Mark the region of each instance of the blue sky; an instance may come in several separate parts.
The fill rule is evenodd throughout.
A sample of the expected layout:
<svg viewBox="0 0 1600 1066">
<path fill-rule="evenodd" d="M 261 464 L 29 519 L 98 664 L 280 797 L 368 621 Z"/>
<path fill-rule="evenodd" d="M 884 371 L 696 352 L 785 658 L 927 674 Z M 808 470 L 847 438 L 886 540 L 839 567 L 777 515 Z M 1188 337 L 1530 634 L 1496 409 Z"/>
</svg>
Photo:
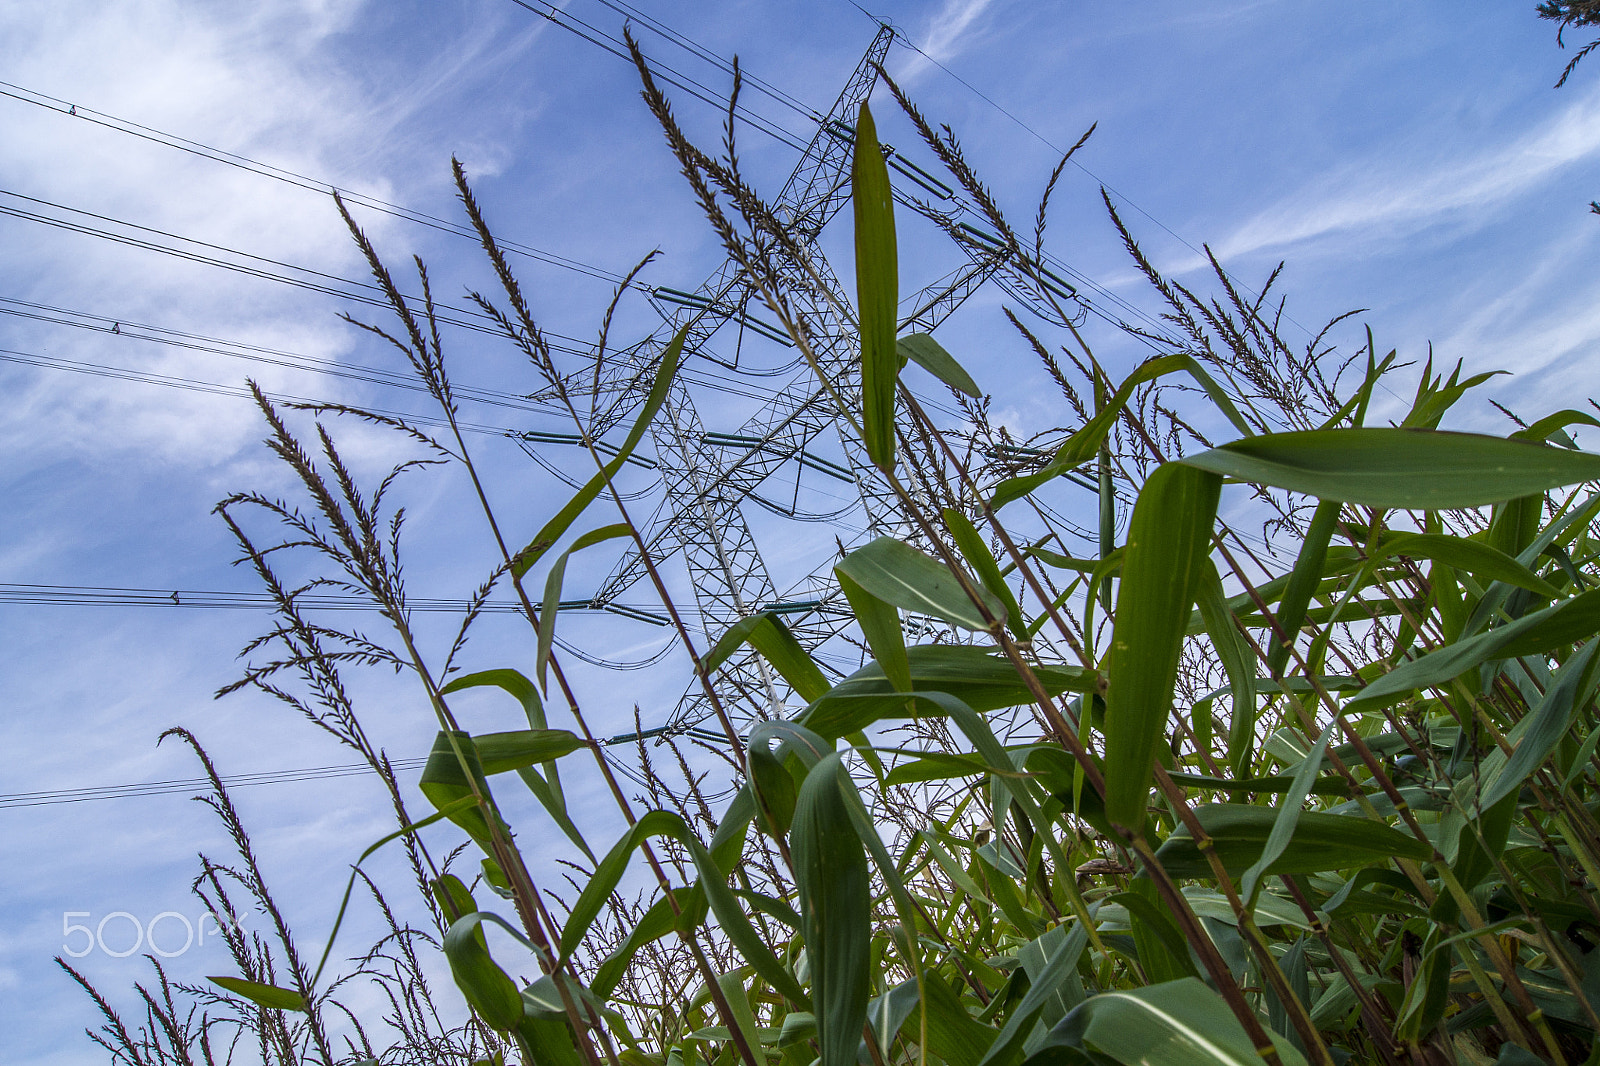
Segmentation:
<svg viewBox="0 0 1600 1066">
<path fill-rule="evenodd" d="M 949 123 L 1002 203 L 1026 220 L 1057 157 L 1093 121 L 1100 127 L 1055 195 L 1053 252 L 1117 297 L 1153 308 L 1098 204 L 1102 183 L 1162 269 L 1203 284 L 1202 241 L 1248 284 L 1287 261 L 1282 287 L 1297 326 L 1366 307 L 1337 338 L 1354 344 L 1363 325 L 1405 357 L 1516 371 L 1486 392 L 1529 416 L 1583 403 L 1600 385 L 1600 222 L 1586 207 L 1600 192 L 1600 64 L 1551 89 L 1565 59 L 1529 4 L 1316 6 L 1287 2 L 1112 4 L 873 0 L 921 53 L 897 44 L 888 67 L 936 122 Z M 431 3 L 267 0 L 248 6 L 193 0 L 0 4 L 0 206 L 141 237 L 107 218 L 355 280 L 363 269 L 326 196 L 97 125 L 106 115 L 453 220 L 449 157 L 460 156 L 501 235 L 614 274 L 659 247 L 648 281 L 690 290 L 721 261 L 624 63 L 508 0 Z M 104 376 L 107 368 L 237 388 L 248 373 L 272 391 L 418 411 L 415 396 L 359 382 L 0 313 L 0 347 L 22 362 L 2 362 L 0 581 L 14 584 L 253 592 L 210 506 L 236 488 L 287 489 L 250 407 L 235 397 Z M 235 651 L 265 624 L 261 612 L 0 603 L 0 789 L 9 794 L 195 777 L 193 758 L 155 736 L 172 724 L 193 728 L 230 775 L 347 763 L 351 757 L 262 697 L 209 698 L 236 675 Z M 187 890 L 199 851 L 225 856 L 227 843 L 205 811 L 182 793 L 0 809 L 0 1040 L 15 1063 L 100 1062 L 80 1033 L 93 1008 L 49 962 L 62 948 L 62 914 L 195 915 Z M 393 366 L 337 314 L 352 307 L 334 298 L 6 214 L 0 233 L 0 309 L 63 317 L 30 304 L 245 343 L 313 358 Z M 640 3 L 644 12 L 808 106 L 825 110 L 876 28 L 848 1 Z M 237 796 L 275 883 L 310 944 L 328 927 L 343 866 L 388 824 L 371 780 L 340 778 L 239 789 Z M 939 333 L 994 398 L 996 418 L 1023 437 L 1068 420 L 1000 316 L 1001 295 L 983 293 Z M 459 597 L 481 578 L 488 545 L 453 478 L 420 478 L 409 487 L 414 595 Z M 491 281 L 464 240 L 368 210 L 358 218 L 393 263 L 422 254 L 446 303 Z M 602 729 L 664 718 L 688 677 L 672 656 L 655 672 L 580 675 Z M 518 264 L 541 321 L 560 334 L 592 337 L 611 283 L 525 257 Z M 378 737 L 395 756 L 423 755 L 433 726 L 402 682 L 375 676 L 360 683 Z M 560 501 L 559 486 L 503 441 L 484 439 L 510 521 L 530 530 Z M 536 383 L 495 344 L 473 335 L 447 338 L 460 382 L 519 392 Z M 579 648 L 637 660 L 661 647 L 660 632 L 575 617 L 564 633 Z M 775 571 L 804 574 L 830 540 L 776 526 L 765 551 Z M 796 155 L 779 141 L 743 130 L 743 162 L 766 189 L 781 183 Z M 648 54 L 720 92 L 727 75 L 642 25 Z M 906 220 L 906 286 L 932 280 L 956 261 Z M 340 427 L 341 439 L 366 474 L 394 461 L 395 443 L 370 429 Z M 121 1002 L 145 964 L 95 951 L 82 966 Z M 735 429 L 752 401 L 707 390 L 700 410 L 710 429 Z M 805 141 L 815 127 L 772 98 L 747 91 L 750 108 Z M 883 137 L 932 166 L 882 92 L 874 100 Z M 530 654 L 508 632 L 490 631 L 473 666 L 506 665 Z M 548 417 L 478 406 L 470 417 L 499 427 L 561 429 Z M 212 944 L 172 960 L 182 977 L 226 971 L 227 958 Z M 569 13 L 616 35 L 622 16 L 596 0 L 569 0 Z M 1094 339 L 1114 372 L 1126 372 L 1141 350 L 1104 331 Z M 674 90 L 690 131 L 714 137 L 719 114 Z M 634 300 L 615 327 L 632 338 L 655 327 L 653 311 Z M 1456 424 L 1502 432 L 1506 423 L 1484 404 Z M 470 705 L 482 728 L 511 728 L 506 707 Z M 573 567 L 569 589 L 604 576 L 600 561 Z M 598 813 L 588 823 L 603 843 L 615 829 Z M 846 248 L 849 231 L 835 226 L 827 247 Z"/>
</svg>

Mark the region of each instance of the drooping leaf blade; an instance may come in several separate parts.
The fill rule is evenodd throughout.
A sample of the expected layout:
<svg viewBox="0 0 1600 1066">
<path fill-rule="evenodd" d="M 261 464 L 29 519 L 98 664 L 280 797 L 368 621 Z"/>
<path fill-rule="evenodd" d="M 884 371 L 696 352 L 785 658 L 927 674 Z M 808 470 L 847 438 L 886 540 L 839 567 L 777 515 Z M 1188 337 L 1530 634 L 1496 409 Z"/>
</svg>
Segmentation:
<svg viewBox="0 0 1600 1066">
<path fill-rule="evenodd" d="M 536 659 L 536 676 L 541 687 L 546 686 L 546 669 L 551 651 L 557 618 L 559 601 L 567 562 L 574 553 L 607 540 L 630 536 L 631 527 L 624 523 L 616 523 L 583 533 L 556 560 L 548 574 L 539 619 Z"/>
<path fill-rule="evenodd" d="M 987 631 L 990 625 L 962 584 L 946 566 L 913 547 L 891 537 L 880 537 L 846 556 L 836 567 L 837 571 L 845 573 L 861 588 L 887 603 L 906 610 L 935 617 L 954 625 L 974 631 Z M 969 577 L 966 581 L 990 618 L 998 620 L 1005 618 L 1005 605 L 991 592 Z"/>
<path fill-rule="evenodd" d="M 207 980 L 260 1006 L 271 1009 L 306 1012 L 306 1004 L 300 994 L 294 991 L 271 985 L 228 976 L 208 976 Z"/>
<path fill-rule="evenodd" d="M 981 394 L 977 385 L 968 373 L 942 345 L 930 335 L 925 333 L 915 333 L 899 338 L 897 344 L 898 352 L 921 366 L 945 384 L 972 398 L 979 398 Z"/>
<path fill-rule="evenodd" d="M 1221 998 L 1196 977 L 1125 991 L 1107 991 L 1088 999 L 1058 1024 L 1028 1062 L 1040 1066 L 1061 1060 L 1050 1055 L 1055 1049 L 1068 1048 L 1087 1054 L 1079 1062 L 1139 1063 L 1143 1066 L 1257 1066 L 1262 1061 L 1244 1029 Z M 1304 1066 L 1306 1060 L 1285 1040 L 1273 1040 L 1283 1066 Z"/>
<path fill-rule="evenodd" d="M 721 666 L 741 644 L 747 643 L 763 656 L 804 701 L 809 703 L 821 697 L 829 687 L 823 674 L 814 661 L 778 616 L 770 612 L 763 612 L 740 619 L 726 630 L 702 661 L 708 674 Z"/>
<path fill-rule="evenodd" d="M 1423 862 L 1433 857 L 1432 845 L 1364 816 L 1304 812 L 1297 817 L 1291 838 L 1277 857 L 1264 868 L 1266 874 L 1309 873 L 1352 868 L 1399 857 Z M 1259 859 L 1277 822 L 1277 809 L 1236 804 L 1210 804 L 1194 808 L 1196 817 L 1230 875 L 1238 876 Z M 1211 866 L 1184 825 L 1179 827 L 1155 852 L 1163 867 L 1174 878 L 1211 878 Z"/>
<path fill-rule="evenodd" d="M 1423 429 L 1379 428 L 1350 428 L 1265 434 L 1183 458 L 1182 463 L 1238 479 L 1370 507 L 1431 510 L 1482 506 L 1600 477 L 1600 455 L 1485 435 Z"/>
</svg>

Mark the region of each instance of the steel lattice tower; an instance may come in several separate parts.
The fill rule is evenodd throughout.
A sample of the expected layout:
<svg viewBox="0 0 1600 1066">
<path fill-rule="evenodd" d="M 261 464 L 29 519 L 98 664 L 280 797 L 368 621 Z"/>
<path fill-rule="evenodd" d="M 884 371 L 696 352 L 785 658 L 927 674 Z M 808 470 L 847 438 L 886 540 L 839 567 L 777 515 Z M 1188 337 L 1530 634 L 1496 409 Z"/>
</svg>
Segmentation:
<svg viewBox="0 0 1600 1066">
<path fill-rule="evenodd" d="M 866 509 L 869 535 L 904 533 L 897 505 L 852 436 L 845 432 L 834 402 L 808 366 L 772 395 L 735 433 L 708 433 L 680 374 L 650 429 L 665 497 L 650 521 L 648 544 L 652 562 L 683 552 L 708 641 L 739 620 L 767 608 L 784 613 L 803 646 L 814 651 L 850 623 L 826 565 L 780 596 L 741 508 L 760 485 L 791 461 L 850 484 Z M 809 256 L 808 271 L 785 290 L 792 314 L 802 323 L 822 372 L 846 404 L 859 400 L 860 378 L 856 329 L 839 311 L 851 305 L 816 241 L 849 195 L 847 176 L 854 145 L 853 118 L 872 90 L 894 34 L 887 25 L 878 32 L 772 206 Z M 786 344 L 789 339 L 746 311 L 752 291 L 731 258 L 693 293 L 657 288 L 651 299 L 665 321 L 660 331 L 604 366 L 600 387 L 611 399 L 588 430 L 595 440 L 637 407 L 665 343 L 687 324 L 686 355 L 706 355 L 716 332 L 731 322 Z M 901 332 L 928 332 L 997 273 L 1007 293 L 1031 303 L 1040 280 L 1023 255 L 979 229 L 946 225 L 969 260 L 964 267 L 907 300 Z M 712 680 L 720 697 L 748 718 L 780 714 L 787 688 L 756 653 L 746 650 L 729 658 Z M 595 592 L 590 606 L 607 605 L 646 575 L 642 557 L 630 551 Z M 711 713 L 703 694 L 693 684 L 667 723 L 669 729 L 687 729 Z M 954 202 L 954 190 L 891 152 L 891 165 L 932 194 Z M 816 441 L 838 439 L 847 463 L 831 463 L 807 451 Z M 924 216 L 935 212 L 898 189 L 896 199 Z M 1078 298 L 1068 285 L 1059 296 Z"/>
</svg>

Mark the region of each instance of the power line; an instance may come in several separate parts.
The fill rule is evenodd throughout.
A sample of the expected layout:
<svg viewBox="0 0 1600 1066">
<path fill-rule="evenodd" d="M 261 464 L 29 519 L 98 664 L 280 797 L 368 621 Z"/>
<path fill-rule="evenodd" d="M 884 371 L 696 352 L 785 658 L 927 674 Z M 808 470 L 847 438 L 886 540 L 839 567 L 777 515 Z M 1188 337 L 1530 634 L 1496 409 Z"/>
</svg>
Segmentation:
<svg viewBox="0 0 1600 1066">
<path fill-rule="evenodd" d="M 66 116 L 74 117 L 99 126 L 311 191 L 330 194 L 336 193 L 347 202 L 435 229 L 477 241 L 480 237 L 474 230 L 451 221 L 245 156 L 215 148 L 199 142 L 75 104 L 8 82 L 0 81 L 0 95 Z M 616 284 L 625 280 L 623 275 L 592 264 L 512 240 L 496 237 L 502 248 L 530 258 Z"/>
<path fill-rule="evenodd" d="M 0 604 L 47 606 L 147 607 L 210 610 L 276 610 L 279 601 L 268 592 L 236 592 L 209 590 L 79 586 L 31 583 L 0 583 Z M 588 600 L 566 600 L 557 604 L 562 611 L 593 611 L 618 615 L 659 627 L 666 626 L 670 620 L 662 614 L 636 605 L 617 603 L 598 604 Z M 349 594 L 305 592 L 294 597 L 295 604 L 303 609 L 375 612 L 383 610 L 377 604 Z M 421 613 L 462 613 L 472 605 L 466 598 L 407 597 L 404 605 L 409 611 Z M 479 606 L 482 614 L 521 614 L 524 609 L 518 600 L 490 600 Z"/>
<path fill-rule="evenodd" d="M 0 296 L 0 314 L 200 352 L 418 392 L 428 392 L 428 388 L 409 373 L 366 366 L 345 361 L 308 356 L 269 347 L 169 329 L 163 327 Z M 452 392 L 459 398 L 528 411 L 544 411 L 543 406 L 522 395 L 452 382 Z"/>
<path fill-rule="evenodd" d="M 566 11 L 542 0 L 511 0 L 518 6 L 537 16 L 544 18 L 590 43 L 631 64 L 632 60 L 625 41 Z M 652 63 L 652 70 L 661 80 L 677 87 L 697 99 L 721 111 L 727 111 L 727 103 L 716 95 L 714 90 L 666 64 Z M 739 104 L 734 111 L 754 128 L 797 150 L 804 151 L 806 145 L 787 129 Z"/>
<path fill-rule="evenodd" d="M 210 778 L 188 778 L 136 783 L 0 794 L 0 809 L 53 805 L 211 790 L 214 786 Z M 259 785 L 302 782 L 377 773 L 368 762 L 218 776 L 223 786 L 230 789 Z M 626 745 L 666 734 L 668 730 L 663 726 L 599 739 L 595 742 L 602 747 Z M 421 770 L 429 760 L 426 756 L 389 759 L 390 767 L 396 771 Z M 725 737 L 691 729 L 686 734 L 716 741 Z"/>
<path fill-rule="evenodd" d="M 630 19 L 635 19 L 660 36 L 731 76 L 733 65 L 690 38 L 635 7 L 621 0 L 595 0 L 600 4 Z M 799 99 L 766 81 L 747 72 L 741 66 L 740 71 L 742 80 L 779 103 L 813 122 L 821 122 L 825 117 Z"/>
<path fill-rule="evenodd" d="M 60 804 L 209 790 L 213 787 L 210 778 L 191 778 L 106 786 L 99 786 L 20 793 L 0 794 L 0 809 Z M 229 788 L 335 778 L 375 773 L 370 764 L 360 763 L 221 776 L 222 784 Z M 425 756 L 390 760 L 390 764 L 396 771 L 421 769 L 427 761 Z"/>
<path fill-rule="evenodd" d="M 168 375 L 7 349 L 0 349 L 0 361 L 159 386 L 253 401 L 253 396 L 247 388 L 211 382 L 175 375 Z M 360 408 L 378 415 L 400 419 L 408 423 L 446 429 L 450 422 L 439 417 L 367 406 Z M 515 436 L 521 431 L 457 420 L 456 425 L 464 431 L 503 436 Z M 264 395 L 274 403 L 286 405 L 320 405 L 326 401 L 264 390 Z"/>
</svg>

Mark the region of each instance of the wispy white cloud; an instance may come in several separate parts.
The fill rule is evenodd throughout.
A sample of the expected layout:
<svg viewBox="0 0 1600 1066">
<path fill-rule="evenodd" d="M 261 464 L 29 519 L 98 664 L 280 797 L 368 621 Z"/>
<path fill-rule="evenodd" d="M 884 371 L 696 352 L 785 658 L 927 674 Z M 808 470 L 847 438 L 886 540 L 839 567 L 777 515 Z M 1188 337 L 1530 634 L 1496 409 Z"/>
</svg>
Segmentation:
<svg viewBox="0 0 1600 1066">
<path fill-rule="evenodd" d="M 1476 229 L 1495 220 L 1498 209 L 1572 165 L 1600 154 L 1600 85 L 1585 95 L 1574 98 L 1563 110 L 1524 136 L 1481 149 L 1435 160 L 1404 159 L 1392 163 L 1365 157 L 1299 190 L 1249 219 L 1216 246 L 1225 259 L 1334 239 L 1344 248 L 1352 238 L 1362 244 L 1400 239 L 1441 223 Z"/>
<path fill-rule="evenodd" d="M 942 63 L 954 57 L 965 47 L 968 39 L 968 31 L 993 4 L 994 0 L 945 0 L 943 6 L 933 17 L 917 46 L 920 54 L 912 55 L 897 72 L 896 78 L 903 83 L 911 84 L 935 63 Z"/>
</svg>

